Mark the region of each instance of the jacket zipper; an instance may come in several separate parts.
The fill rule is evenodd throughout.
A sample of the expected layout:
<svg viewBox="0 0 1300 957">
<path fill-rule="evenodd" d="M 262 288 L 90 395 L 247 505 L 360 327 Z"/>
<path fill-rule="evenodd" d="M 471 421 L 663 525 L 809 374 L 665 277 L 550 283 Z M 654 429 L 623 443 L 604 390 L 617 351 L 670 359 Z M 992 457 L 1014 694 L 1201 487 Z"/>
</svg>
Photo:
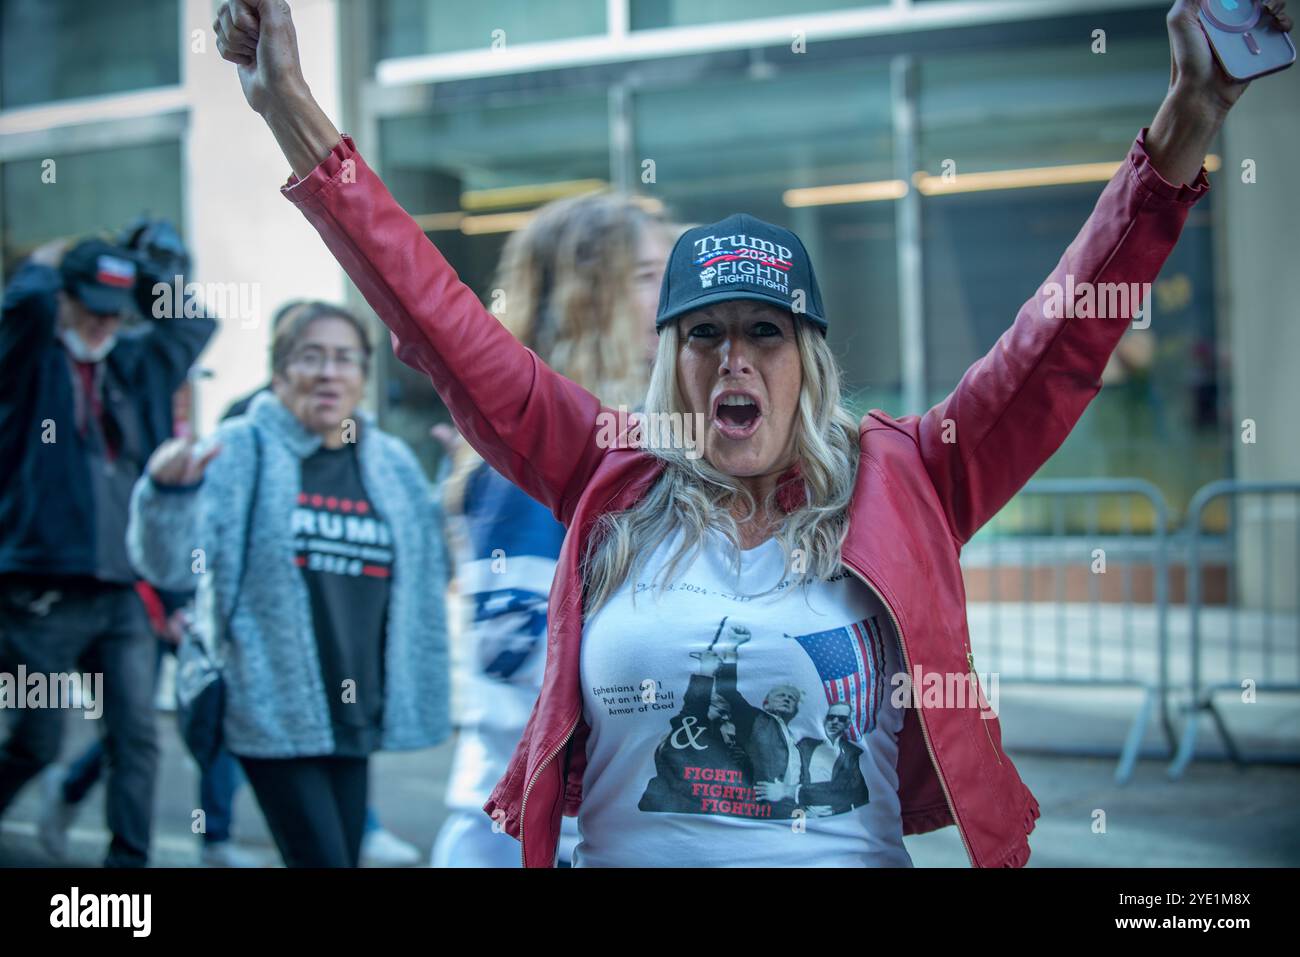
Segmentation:
<svg viewBox="0 0 1300 957">
<path fill-rule="evenodd" d="M 1001 765 L 1000 755 L 998 749 L 991 736 L 987 721 L 981 714 L 980 719 L 985 728 L 987 736 L 996 759 L 999 765 Z M 975 671 L 973 660 L 973 652 L 968 651 L 967 657 L 969 672 L 974 684 L 978 689 L 978 678 Z M 978 703 L 978 693 L 977 691 L 977 705 Z"/>
<path fill-rule="evenodd" d="M 942 789 L 958 833 L 972 866 L 976 866 L 974 857 L 953 804 L 947 784 L 937 762 L 929 737 L 922 708 L 918 706 L 917 711 L 924 743 Z M 911 667 L 906 646 L 898 620 L 892 608 L 878 588 L 868 579 L 866 575 L 846 559 L 842 559 L 842 563 L 872 591 L 888 613 L 895 630 L 907 673 L 911 675 Z"/>
<path fill-rule="evenodd" d="M 531 777 L 522 797 L 520 812 L 520 827 L 519 838 L 521 853 L 521 864 L 526 867 L 526 857 L 524 839 L 525 816 L 527 799 L 537 779 L 550 761 L 563 749 L 575 732 L 581 712 L 573 720 L 567 733 L 558 746 L 549 753 Z"/>
</svg>

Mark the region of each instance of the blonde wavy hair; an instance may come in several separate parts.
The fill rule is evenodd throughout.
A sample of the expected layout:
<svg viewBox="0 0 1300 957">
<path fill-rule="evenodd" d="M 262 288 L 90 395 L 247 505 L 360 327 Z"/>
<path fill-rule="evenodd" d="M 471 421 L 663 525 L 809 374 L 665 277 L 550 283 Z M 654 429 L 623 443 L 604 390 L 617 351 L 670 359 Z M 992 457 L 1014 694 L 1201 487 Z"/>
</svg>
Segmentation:
<svg viewBox="0 0 1300 957">
<path fill-rule="evenodd" d="M 501 307 L 495 313 L 503 325 L 553 369 L 597 395 L 606 405 L 634 406 L 644 394 L 647 380 L 642 318 L 637 314 L 632 286 L 641 238 L 647 230 L 671 246 L 674 228 L 635 198 L 605 191 L 550 202 L 507 240 L 496 272 L 494 296 Z M 449 515 L 463 514 L 466 483 L 483 459 L 466 443 L 461 443 L 444 487 L 444 504 Z"/>
<path fill-rule="evenodd" d="M 711 529 L 720 530 L 734 546 L 735 570 L 739 573 L 741 549 L 737 518 L 742 522 L 757 514 L 760 506 L 779 514 L 776 498 L 779 486 L 760 504 L 740 481 L 712 467 L 704 457 L 691 458 L 684 448 L 646 447 L 646 451 L 664 461 L 665 470 L 645 497 L 629 510 L 601 515 L 583 556 L 584 614 L 593 615 L 630 577 L 640 572 L 658 547 L 681 531 L 684 536 L 654 580 L 660 586 L 671 581 L 682 565 L 702 545 Z M 837 570 L 848 525 L 848 510 L 857 473 L 859 453 L 859 422 L 843 404 L 839 366 L 823 335 L 804 321 L 794 322 L 802 376 L 794 427 L 795 455 L 806 491 L 805 505 L 787 514 L 776 535 L 785 557 L 783 580 L 791 573 L 796 553 L 809 577 L 828 578 Z M 680 341 L 676 322 L 663 328 L 644 408 L 647 413 L 688 413 L 678 385 L 677 362 Z"/>
</svg>

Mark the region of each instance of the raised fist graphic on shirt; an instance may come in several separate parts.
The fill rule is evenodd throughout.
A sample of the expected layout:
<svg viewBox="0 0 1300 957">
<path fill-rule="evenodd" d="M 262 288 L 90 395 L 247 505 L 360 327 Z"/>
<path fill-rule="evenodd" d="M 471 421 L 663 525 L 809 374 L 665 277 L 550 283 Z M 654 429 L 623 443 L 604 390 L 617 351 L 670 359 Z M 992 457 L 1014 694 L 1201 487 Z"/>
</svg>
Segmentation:
<svg viewBox="0 0 1300 957">
<path fill-rule="evenodd" d="M 738 658 L 737 654 L 739 647 L 752 639 L 752 635 L 748 628 L 742 625 L 734 624 L 726 624 L 714 645 L 714 650 L 723 663 L 735 663 Z"/>
</svg>

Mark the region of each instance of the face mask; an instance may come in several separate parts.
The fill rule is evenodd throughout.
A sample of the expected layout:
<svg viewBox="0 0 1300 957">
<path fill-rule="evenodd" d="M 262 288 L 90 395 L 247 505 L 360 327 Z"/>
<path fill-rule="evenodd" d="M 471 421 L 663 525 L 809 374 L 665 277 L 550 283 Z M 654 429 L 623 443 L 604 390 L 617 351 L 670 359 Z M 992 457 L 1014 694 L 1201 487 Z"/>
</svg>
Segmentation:
<svg viewBox="0 0 1300 957">
<path fill-rule="evenodd" d="M 91 349 L 77 332 L 71 328 L 65 327 L 58 330 L 58 334 L 61 341 L 73 358 L 80 362 L 88 362 L 92 363 L 102 361 L 109 353 L 116 344 L 117 333 L 110 334 L 98 347 Z"/>
</svg>

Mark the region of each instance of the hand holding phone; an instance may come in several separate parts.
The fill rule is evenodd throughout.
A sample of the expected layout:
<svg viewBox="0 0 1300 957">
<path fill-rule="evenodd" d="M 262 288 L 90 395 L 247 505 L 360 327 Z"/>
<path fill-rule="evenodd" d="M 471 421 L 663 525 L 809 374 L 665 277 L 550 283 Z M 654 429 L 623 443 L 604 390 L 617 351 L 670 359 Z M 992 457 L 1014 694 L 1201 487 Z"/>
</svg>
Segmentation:
<svg viewBox="0 0 1300 957">
<path fill-rule="evenodd" d="M 1283 30 L 1270 10 L 1266 9 L 1260 0 L 1200 0 L 1199 20 L 1218 62 L 1227 76 L 1236 81 L 1245 81 L 1287 68 L 1296 61 L 1296 49 L 1287 32 Z"/>
</svg>

